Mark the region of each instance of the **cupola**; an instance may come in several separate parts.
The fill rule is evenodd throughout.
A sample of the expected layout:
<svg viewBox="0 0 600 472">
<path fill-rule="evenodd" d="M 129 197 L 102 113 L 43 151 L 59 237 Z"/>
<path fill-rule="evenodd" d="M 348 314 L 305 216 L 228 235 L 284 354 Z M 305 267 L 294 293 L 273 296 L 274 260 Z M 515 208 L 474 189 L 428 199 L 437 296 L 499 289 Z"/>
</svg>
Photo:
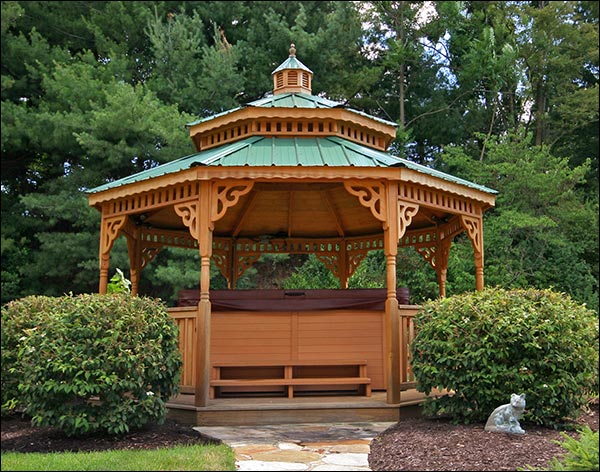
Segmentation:
<svg viewBox="0 0 600 472">
<path fill-rule="evenodd" d="M 312 78 L 313 72 L 296 58 L 296 49 L 294 44 L 291 44 L 289 51 L 289 57 L 278 67 L 272 72 L 274 84 L 273 94 L 294 93 L 305 93 L 311 96 L 312 88 Z"/>
</svg>

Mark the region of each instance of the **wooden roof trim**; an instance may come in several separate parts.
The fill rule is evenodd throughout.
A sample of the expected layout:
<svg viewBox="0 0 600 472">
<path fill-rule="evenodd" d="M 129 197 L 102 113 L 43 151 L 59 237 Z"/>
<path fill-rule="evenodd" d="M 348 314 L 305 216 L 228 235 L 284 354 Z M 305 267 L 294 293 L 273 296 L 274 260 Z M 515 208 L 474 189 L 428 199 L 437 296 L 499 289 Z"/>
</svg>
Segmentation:
<svg viewBox="0 0 600 472">
<path fill-rule="evenodd" d="M 466 186 L 429 175 L 426 175 L 410 169 L 399 169 L 401 173 L 401 182 L 407 182 L 416 184 L 435 189 L 436 190 L 446 192 L 485 203 L 484 209 L 495 206 L 495 195 L 483 192 L 477 189 Z"/>
<path fill-rule="evenodd" d="M 100 210 L 100 205 L 105 202 L 128 197 L 138 194 L 157 190 L 174 185 L 181 184 L 187 182 L 193 182 L 198 180 L 197 172 L 195 168 L 183 170 L 178 172 L 127 184 L 118 187 L 95 193 L 89 194 L 88 199 L 89 206 L 94 206 Z"/>
<path fill-rule="evenodd" d="M 277 107 L 246 107 L 227 114 L 190 126 L 189 131 L 191 137 L 213 131 L 223 127 L 233 126 L 237 123 L 248 120 L 252 121 L 270 119 L 286 119 L 307 121 L 313 119 L 328 119 L 341 122 L 347 122 L 385 135 L 393 140 L 396 135 L 396 128 L 342 108 L 299 108 Z"/>
<path fill-rule="evenodd" d="M 169 174 L 126 184 L 89 195 L 89 206 L 97 206 L 104 202 L 156 190 L 181 183 L 200 180 L 225 179 L 249 179 L 257 181 L 265 181 L 280 180 L 290 182 L 301 182 L 319 180 L 325 182 L 335 180 L 340 181 L 350 178 L 357 179 L 370 178 L 393 178 L 397 173 L 397 169 L 378 167 L 367 168 L 353 167 L 318 167 L 292 166 L 288 167 L 278 166 L 259 167 L 255 166 L 199 166 Z"/>
<path fill-rule="evenodd" d="M 89 195 L 89 204 L 100 210 L 102 203 L 156 190 L 183 183 L 204 180 L 238 179 L 269 182 L 273 181 L 296 182 L 328 182 L 335 181 L 340 182 L 351 179 L 379 179 L 402 182 L 403 181 L 425 186 L 432 189 L 457 195 L 483 203 L 485 208 L 495 207 L 495 196 L 476 189 L 404 168 L 365 167 L 314 167 L 292 166 L 287 167 L 279 166 L 260 167 L 248 166 L 233 167 L 217 166 L 199 166 L 193 168 L 162 176 L 136 182 Z"/>
</svg>

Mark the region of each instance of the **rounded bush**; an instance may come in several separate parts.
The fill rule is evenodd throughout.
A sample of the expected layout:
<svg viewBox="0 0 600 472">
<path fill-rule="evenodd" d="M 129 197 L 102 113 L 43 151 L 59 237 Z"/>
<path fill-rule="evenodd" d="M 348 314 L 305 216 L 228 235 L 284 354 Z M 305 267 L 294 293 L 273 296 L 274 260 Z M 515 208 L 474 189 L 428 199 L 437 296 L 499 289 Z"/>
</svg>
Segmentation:
<svg viewBox="0 0 600 472">
<path fill-rule="evenodd" d="M 143 297 L 134 297 L 122 294 L 65 296 L 55 299 L 51 305 L 52 313 L 47 313 L 45 322 L 27 330 L 20 339 L 17 363 L 21 374 L 19 390 L 34 425 L 57 427 L 70 436 L 96 432 L 119 434 L 152 422 L 163 422 L 166 412 L 165 402 L 177 392 L 182 361 L 179 349 L 177 328 L 161 301 Z"/>
<path fill-rule="evenodd" d="M 2 306 L 1 313 L 1 378 L 2 416 L 25 409 L 18 388 L 19 382 L 22 378 L 23 372 L 17 360 L 19 347 L 27 332 L 35 327 L 48 324 L 58 300 L 50 297 L 36 296 L 32 296 L 10 302 Z"/>
<path fill-rule="evenodd" d="M 596 313 L 573 301 L 568 295 L 547 290 L 507 290 L 497 288 L 443 298 L 425 303 L 415 318 L 416 336 L 411 346 L 413 371 L 420 391 L 428 394 L 435 388 L 446 389 L 450 394 L 428 400 L 424 406 L 424 414 L 449 416 L 454 422 L 484 422 L 495 408 L 509 402 L 512 393 L 526 393 L 526 409 L 522 421 L 557 427 L 575 418 L 592 395 L 598 393 L 598 318 Z"/>
</svg>

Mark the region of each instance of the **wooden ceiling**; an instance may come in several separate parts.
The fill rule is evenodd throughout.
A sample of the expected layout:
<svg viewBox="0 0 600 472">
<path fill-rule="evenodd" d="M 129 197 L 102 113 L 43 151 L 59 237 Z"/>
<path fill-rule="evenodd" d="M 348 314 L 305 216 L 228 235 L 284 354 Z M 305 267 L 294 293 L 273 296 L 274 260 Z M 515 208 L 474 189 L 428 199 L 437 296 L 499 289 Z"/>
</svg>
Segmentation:
<svg viewBox="0 0 600 472">
<path fill-rule="evenodd" d="M 305 238 L 318 239 L 377 235 L 383 232 L 382 223 L 375 218 L 369 209 L 361 204 L 357 197 L 349 193 L 342 183 L 256 183 L 251 191 L 240 198 L 237 204 L 229 208 L 223 217 L 215 223 L 214 236 L 221 237 L 262 239 L 283 238 Z M 186 230 L 181 218 L 175 212 L 171 205 L 157 210 L 143 214 L 142 218 L 136 218 L 146 226 L 158 229 L 179 230 Z M 431 226 L 448 215 L 438 210 L 422 208 L 412 221 L 411 229 L 420 229 Z"/>
</svg>

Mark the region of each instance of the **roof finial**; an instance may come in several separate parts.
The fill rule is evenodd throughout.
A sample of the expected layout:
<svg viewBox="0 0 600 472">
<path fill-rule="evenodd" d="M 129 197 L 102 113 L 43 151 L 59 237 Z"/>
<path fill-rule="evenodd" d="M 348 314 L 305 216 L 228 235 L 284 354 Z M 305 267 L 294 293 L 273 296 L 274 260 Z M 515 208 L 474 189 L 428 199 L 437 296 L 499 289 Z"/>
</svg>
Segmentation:
<svg viewBox="0 0 600 472">
<path fill-rule="evenodd" d="M 295 57 L 296 53 L 295 43 L 291 43 L 289 51 L 290 55 L 290 57 Z"/>
</svg>

